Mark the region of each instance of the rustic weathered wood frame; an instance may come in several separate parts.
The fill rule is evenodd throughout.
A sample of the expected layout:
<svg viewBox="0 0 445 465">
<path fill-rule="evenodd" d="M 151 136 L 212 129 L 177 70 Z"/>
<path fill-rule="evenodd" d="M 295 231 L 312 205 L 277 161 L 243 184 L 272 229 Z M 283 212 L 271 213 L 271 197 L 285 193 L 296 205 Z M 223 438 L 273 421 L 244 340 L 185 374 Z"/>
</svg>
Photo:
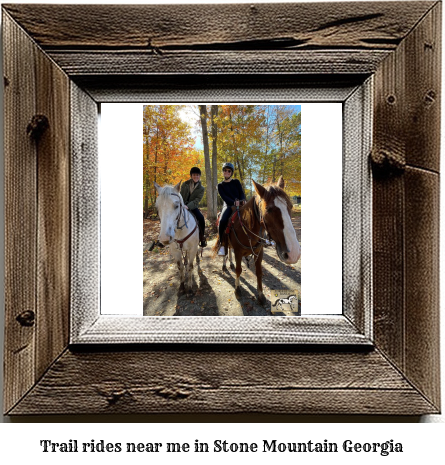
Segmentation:
<svg viewBox="0 0 445 465">
<path fill-rule="evenodd" d="M 51 5 L 3 5 L 3 26 L 5 107 L 6 268 L 5 273 L 5 367 L 4 412 L 12 415 L 52 413 L 97 413 L 210 412 L 423 414 L 440 411 L 439 360 L 438 254 L 441 2 L 361 3 L 155 6 Z M 98 102 L 144 100 L 144 96 L 163 88 L 178 89 L 178 101 L 192 89 L 230 87 L 241 94 L 246 87 L 291 88 L 342 87 L 361 84 L 373 76 L 372 164 L 373 168 L 373 235 L 372 346 L 331 346 L 123 345 L 101 346 L 69 344 L 71 231 L 84 211 L 70 208 L 70 158 L 73 150 L 88 163 L 95 128 L 79 123 L 83 137 L 72 140 L 73 120 L 89 113 Z M 88 184 L 84 196 L 95 195 Z M 85 111 L 72 113 L 75 103 Z M 358 329 L 366 323 L 356 320 Z"/>
</svg>

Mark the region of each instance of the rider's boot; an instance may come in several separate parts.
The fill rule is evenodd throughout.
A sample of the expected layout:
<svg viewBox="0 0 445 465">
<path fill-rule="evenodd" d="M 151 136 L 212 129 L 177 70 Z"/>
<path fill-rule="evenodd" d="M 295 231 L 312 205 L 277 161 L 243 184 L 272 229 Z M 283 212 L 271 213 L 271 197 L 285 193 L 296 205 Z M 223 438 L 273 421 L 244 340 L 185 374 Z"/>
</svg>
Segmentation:
<svg viewBox="0 0 445 465">
<path fill-rule="evenodd" d="M 207 243 L 204 233 L 201 233 L 201 230 L 199 236 L 200 243 L 200 247 L 204 248 L 205 247 L 207 246 Z"/>
</svg>

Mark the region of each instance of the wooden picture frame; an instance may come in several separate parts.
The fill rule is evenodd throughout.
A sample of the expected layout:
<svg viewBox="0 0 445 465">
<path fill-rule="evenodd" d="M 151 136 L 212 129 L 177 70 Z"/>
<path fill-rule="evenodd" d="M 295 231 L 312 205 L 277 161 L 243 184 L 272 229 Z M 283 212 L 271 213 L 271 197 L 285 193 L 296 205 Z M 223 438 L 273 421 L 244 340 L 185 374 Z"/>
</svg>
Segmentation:
<svg viewBox="0 0 445 465">
<path fill-rule="evenodd" d="M 439 202 L 441 30 L 441 2 L 405 2 L 197 5 L 2 5 L 5 112 L 5 230 L 6 252 L 5 287 L 5 366 L 4 411 L 8 415 L 103 413 L 242 413 L 423 414 L 440 412 L 439 351 Z M 75 287 L 84 280 L 99 283 L 93 272 L 73 280 L 73 262 L 79 271 L 95 252 L 93 247 L 77 247 L 74 238 L 83 236 L 97 219 L 97 213 L 71 202 L 73 179 L 86 182 L 78 199 L 94 197 L 94 187 L 73 168 L 73 155 L 94 172 L 96 135 L 95 118 L 98 102 L 145 100 L 147 96 L 167 90 L 179 101 L 193 90 L 231 88 L 239 94 L 256 86 L 268 89 L 328 89 L 360 88 L 372 79 L 370 148 L 363 151 L 372 168 L 372 255 L 371 312 L 365 313 L 362 295 L 351 296 L 354 311 L 348 320 L 359 334 L 366 334 L 366 345 L 350 339 L 312 344 L 206 344 L 159 344 L 131 344 L 124 338 L 105 345 L 99 340 L 72 339 L 73 321 L 70 311 L 73 294 L 86 317 L 81 324 L 94 325 L 94 314 L 87 311 L 93 297 Z"/>
</svg>

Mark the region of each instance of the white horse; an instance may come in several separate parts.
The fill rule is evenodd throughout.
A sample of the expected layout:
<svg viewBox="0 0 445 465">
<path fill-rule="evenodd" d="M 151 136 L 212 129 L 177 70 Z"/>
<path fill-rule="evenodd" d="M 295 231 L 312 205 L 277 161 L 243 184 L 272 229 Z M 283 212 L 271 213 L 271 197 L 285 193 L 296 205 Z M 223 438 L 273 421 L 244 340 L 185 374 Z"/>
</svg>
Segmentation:
<svg viewBox="0 0 445 465">
<path fill-rule="evenodd" d="M 156 201 L 156 206 L 161 222 L 161 228 L 159 236 L 159 241 L 165 245 L 169 245 L 170 252 L 177 264 L 180 274 L 180 291 L 192 292 L 192 284 L 193 262 L 196 255 L 198 270 L 200 264 L 198 252 L 199 230 L 196 219 L 185 206 L 180 191 L 181 181 L 175 187 L 167 185 L 162 187 L 155 182 L 154 184 L 159 195 Z M 184 284 L 187 277 L 187 285 Z"/>
</svg>

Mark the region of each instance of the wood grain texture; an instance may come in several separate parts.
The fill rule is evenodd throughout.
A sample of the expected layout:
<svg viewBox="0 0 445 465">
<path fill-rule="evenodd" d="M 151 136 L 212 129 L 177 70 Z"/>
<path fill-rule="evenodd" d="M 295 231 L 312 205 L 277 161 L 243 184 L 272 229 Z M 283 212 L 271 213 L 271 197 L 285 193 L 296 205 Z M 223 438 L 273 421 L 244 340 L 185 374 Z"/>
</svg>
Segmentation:
<svg viewBox="0 0 445 465">
<path fill-rule="evenodd" d="M 39 413 L 53 414 L 62 413 L 287 413 L 360 413 L 411 414 L 437 411 L 406 382 L 401 374 L 396 370 L 376 351 L 362 353 L 334 350 L 325 352 L 268 352 L 184 351 L 164 351 L 89 353 L 65 353 L 19 406 L 10 413 L 17 415 Z"/>
<path fill-rule="evenodd" d="M 404 220 L 403 207 L 404 203 L 403 180 L 398 176 L 383 176 L 376 172 L 373 181 L 373 260 L 374 342 L 402 369 L 404 365 L 404 234 L 403 228 Z M 373 141 L 373 157 L 377 154 L 384 156 L 389 153 L 397 160 L 405 160 L 405 146 L 404 107 L 403 103 L 405 83 L 404 65 L 405 61 L 405 50 L 403 42 L 398 49 L 383 62 L 375 75 Z"/>
<path fill-rule="evenodd" d="M 216 74 L 257 74 L 272 73 L 289 74 L 293 73 L 304 74 L 364 74 L 368 75 L 376 71 L 379 64 L 391 51 L 385 50 L 358 50 L 338 51 L 334 50 L 312 51 L 290 49 L 292 50 L 258 51 L 168 51 L 158 54 L 148 51 L 78 51 L 74 50 L 62 51 L 49 51 L 49 56 L 57 62 L 60 67 L 72 77 L 86 75 L 100 75 L 171 74 L 182 75 L 186 73 L 203 75 Z"/>
<path fill-rule="evenodd" d="M 35 112 L 35 70 L 33 64 L 35 48 L 27 36 L 7 15 L 3 15 L 4 71 L 4 100 L 5 110 L 4 143 L 5 169 L 5 331 L 4 411 L 10 410 L 35 383 L 35 339 L 36 327 L 32 316 L 24 326 L 16 318 L 24 312 L 36 312 L 36 267 L 37 245 L 36 231 L 37 213 L 36 146 L 27 133 L 27 127 Z"/>
<path fill-rule="evenodd" d="M 440 408 L 440 356 L 439 345 L 432 342 L 439 340 L 439 331 L 440 327 L 439 312 L 439 174 L 415 168 L 407 167 L 405 175 L 405 220 L 406 224 L 405 243 L 406 320 L 405 325 L 405 371 L 408 379 L 436 405 Z"/>
<path fill-rule="evenodd" d="M 71 229 L 71 309 L 70 320 L 71 324 L 70 341 L 92 325 L 100 313 L 100 258 L 99 215 L 100 210 L 98 140 L 98 105 L 81 89 L 71 82 L 70 87 L 71 101 L 70 116 L 71 138 L 71 210 L 72 214 Z"/>
<path fill-rule="evenodd" d="M 403 369 L 404 365 L 405 324 L 404 299 L 404 254 L 403 207 L 404 203 L 403 178 L 392 178 L 381 180 L 374 179 L 373 184 L 373 316 L 373 330 L 374 342 L 383 352 L 387 354 L 399 368 Z"/>
<path fill-rule="evenodd" d="M 343 315 L 350 320 L 360 333 L 372 339 L 372 238 L 371 234 L 372 216 L 372 187 L 369 167 L 368 156 L 372 146 L 372 115 L 373 79 L 369 78 L 365 83 L 354 91 L 343 104 L 343 178 L 342 183 L 343 221 L 343 256 L 342 265 L 343 287 Z"/>
<path fill-rule="evenodd" d="M 325 3 L 321 15 L 319 3 L 272 4 L 160 5 L 31 5 L 8 4 L 3 6 L 44 49 L 65 48 L 107 49 L 112 48 L 145 49 L 159 51 L 175 48 L 221 49 L 233 47 L 239 50 L 257 49 L 304 48 L 346 48 L 394 49 L 434 4 L 434 2 L 413 2 Z"/>
<path fill-rule="evenodd" d="M 119 316 L 99 315 L 99 309 L 89 308 L 81 300 L 79 306 L 73 299 L 73 312 L 71 342 L 75 344 L 147 344 L 188 343 L 200 345 L 207 344 L 259 344 L 266 343 L 271 345 L 284 344 L 301 344 L 370 346 L 369 334 L 364 334 L 347 318 L 341 315 L 315 318 L 308 317 L 290 318 L 276 316 L 272 317 L 226 318 L 202 317 L 164 317 L 148 318 L 143 316 L 122 318 Z M 90 275 L 88 269 L 79 267 L 80 276 Z M 91 285 L 82 289 L 84 294 L 90 292 Z"/>
<path fill-rule="evenodd" d="M 395 52 L 384 61 L 376 74 L 373 159 L 376 155 L 388 160 L 387 169 L 375 169 L 374 190 L 374 332 L 376 344 L 423 394 L 432 402 L 439 406 L 439 378 L 438 345 L 429 343 L 438 337 L 437 329 L 439 316 L 438 295 L 438 257 L 439 195 L 438 176 L 440 153 L 440 96 L 436 89 L 440 88 L 440 4 L 437 4 Z"/>
<path fill-rule="evenodd" d="M 35 57 L 36 75 L 36 114 L 47 116 L 49 126 L 36 142 L 37 152 L 37 183 L 38 187 L 37 200 L 38 207 L 37 240 L 38 245 L 37 268 L 37 305 L 36 376 L 40 377 L 52 362 L 67 346 L 69 333 L 70 255 L 70 184 L 69 180 L 70 132 L 69 110 L 70 106 L 69 79 L 41 50 L 36 49 Z"/>
<path fill-rule="evenodd" d="M 267 73 L 255 75 L 245 74 L 213 74 L 209 75 L 183 74 L 178 82 L 178 75 L 96 75 L 92 76 L 84 75 L 73 76 L 73 81 L 97 102 L 105 103 L 120 102 L 172 102 L 185 103 L 207 101 L 211 102 L 228 103 L 235 101 L 240 103 L 258 101 L 270 103 L 280 102 L 312 102 L 316 101 L 333 102 L 343 102 L 354 89 L 363 83 L 363 75 L 303 74 L 271 74 Z"/>
<path fill-rule="evenodd" d="M 440 157 L 437 136 L 440 130 L 441 46 L 441 4 L 438 3 L 391 55 L 385 59 L 376 74 L 377 90 L 375 128 L 376 138 L 374 151 L 390 156 L 392 164 L 402 169 L 406 163 L 438 172 Z"/>
<path fill-rule="evenodd" d="M 406 119 L 409 123 L 410 128 L 406 137 L 406 162 L 411 165 L 439 172 L 440 164 L 440 145 L 439 141 L 440 133 L 441 101 L 441 57 L 442 49 L 441 45 L 442 31 L 442 4 L 440 1 L 405 40 L 406 65 L 406 92 L 404 96 L 406 108 Z"/>
</svg>

